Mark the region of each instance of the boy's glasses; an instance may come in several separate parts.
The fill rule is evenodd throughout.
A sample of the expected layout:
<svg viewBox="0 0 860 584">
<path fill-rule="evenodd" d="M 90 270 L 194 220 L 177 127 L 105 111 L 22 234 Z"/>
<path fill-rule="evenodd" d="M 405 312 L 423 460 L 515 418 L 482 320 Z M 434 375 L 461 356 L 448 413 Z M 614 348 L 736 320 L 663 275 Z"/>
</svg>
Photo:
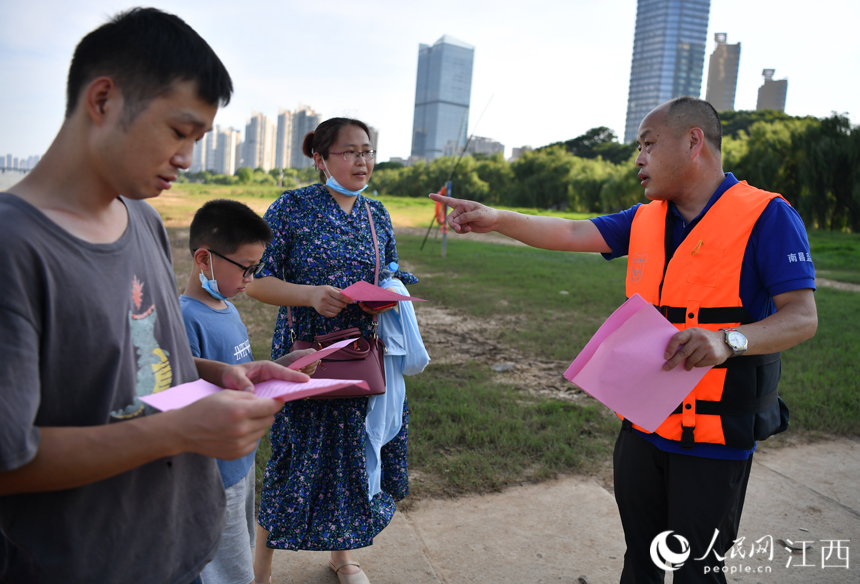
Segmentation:
<svg viewBox="0 0 860 584">
<path fill-rule="evenodd" d="M 243 277 L 247 278 L 250 274 L 256 276 L 262 272 L 265 266 L 263 262 L 253 265 L 249 266 L 245 266 L 236 262 L 217 252 L 213 250 L 206 250 L 211 253 L 243 269 Z"/>
<path fill-rule="evenodd" d="M 348 150 L 343 152 L 329 152 L 329 154 L 342 155 L 345 161 L 353 160 L 356 161 L 360 158 L 363 158 L 367 161 L 373 161 L 376 152 L 375 150 L 361 151 Z"/>
</svg>

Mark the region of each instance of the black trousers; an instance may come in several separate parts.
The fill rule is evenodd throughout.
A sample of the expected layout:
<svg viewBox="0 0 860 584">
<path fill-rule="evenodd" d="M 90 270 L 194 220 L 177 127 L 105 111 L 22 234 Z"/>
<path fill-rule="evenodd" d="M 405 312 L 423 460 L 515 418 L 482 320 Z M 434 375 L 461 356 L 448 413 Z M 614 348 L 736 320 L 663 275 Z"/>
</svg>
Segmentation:
<svg viewBox="0 0 860 584">
<path fill-rule="evenodd" d="M 634 431 L 622 428 L 614 449 L 614 477 L 615 495 L 621 518 L 627 547 L 621 579 L 621 584 L 662 583 L 666 572 L 652 561 L 651 546 L 656 536 L 670 530 L 674 533 L 668 537 L 669 550 L 675 553 L 684 551 L 674 535 L 679 535 L 689 541 L 689 556 L 674 574 L 674 584 L 701 583 L 725 583 L 726 579 L 721 570 L 724 564 L 714 552 L 724 557 L 736 539 L 753 457 L 742 461 L 713 459 L 663 452 Z M 716 529 L 719 533 L 710 552 L 709 548 Z"/>
</svg>

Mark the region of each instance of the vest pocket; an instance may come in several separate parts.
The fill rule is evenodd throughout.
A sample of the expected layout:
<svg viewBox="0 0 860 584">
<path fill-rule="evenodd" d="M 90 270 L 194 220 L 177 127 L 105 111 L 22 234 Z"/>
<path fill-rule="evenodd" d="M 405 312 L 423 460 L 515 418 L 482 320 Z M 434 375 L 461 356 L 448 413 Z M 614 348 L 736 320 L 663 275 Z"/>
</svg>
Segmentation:
<svg viewBox="0 0 860 584">
<path fill-rule="evenodd" d="M 689 262 L 690 269 L 687 274 L 687 281 L 690 283 L 710 287 L 715 287 L 719 281 L 725 250 L 723 249 L 709 248 L 706 244 L 702 244 L 695 247 L 691 253 L 692 257 Z"/>
</svg>

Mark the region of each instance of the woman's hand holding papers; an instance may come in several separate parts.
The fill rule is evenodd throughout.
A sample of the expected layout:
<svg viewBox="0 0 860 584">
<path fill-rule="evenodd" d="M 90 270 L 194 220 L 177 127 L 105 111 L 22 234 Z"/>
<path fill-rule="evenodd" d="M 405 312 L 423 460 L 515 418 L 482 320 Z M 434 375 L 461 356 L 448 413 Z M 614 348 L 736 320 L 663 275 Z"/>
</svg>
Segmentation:
<svg viewBox="0 0 860 584">
<path fill-rule="evenodd" d="M 312 306 L 320 315 L 331 318 L 339 314 L 344 307 L 351 303 L 350 299 L 342 294 L 339 288 L 331 286 L 312 286 L 310 290 L 310 297 L 307 305 Z"/>
</svg>

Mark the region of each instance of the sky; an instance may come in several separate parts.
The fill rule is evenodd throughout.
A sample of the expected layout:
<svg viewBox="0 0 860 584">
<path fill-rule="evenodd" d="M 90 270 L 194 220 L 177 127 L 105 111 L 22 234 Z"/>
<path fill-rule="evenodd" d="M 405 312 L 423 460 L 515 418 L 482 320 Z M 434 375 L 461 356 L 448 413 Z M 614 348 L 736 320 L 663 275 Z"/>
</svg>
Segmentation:
<svg viewBox="0 0 860 584">
<path fill-rule="evenodd" d="M 608 126 L 623 139 L 637 0 L 437 0 L 421 3 L 387 0 L 324 0 L 313 2 L 254 0 L 243 2 L 216 0 L 153 1 L 151 5 L 180 16 L 206 39 L 230 71 L 236 91 L 230 104 L 219 112 L 214 123 L 242 130 L 254 110 L 276 119 L 280 108 L 292 110 L 305 103 L 327 118 L 342 115 L 354 116 L 379 129 L 378 161 L 410 155 L 419 43 L 430 44 L 447 34 L 475 46 L 469 132 L 503 142 L 508 157 L 512 147 L 541 145 L 573 138 L 596 126 Z M 852 0 L 712 0 L 701 97 L 705 96 L 708 62 L 715 32 L 727 32 L 729 43 L 742 42 L 735 109 L 754 109 L 763 68 L 775 68 L 775 79 L 789 78 L 786 113 L 824 117 L 833 111 L 849 113 L 853 123 L 860 123 L 860 2 Z M 24 157 L 45 152 L 62 124 L 67 70 L 77 42 L 113 14 L 136 4 L 112 0 L 0 0 L 0 154 Z"/>
</svg>

